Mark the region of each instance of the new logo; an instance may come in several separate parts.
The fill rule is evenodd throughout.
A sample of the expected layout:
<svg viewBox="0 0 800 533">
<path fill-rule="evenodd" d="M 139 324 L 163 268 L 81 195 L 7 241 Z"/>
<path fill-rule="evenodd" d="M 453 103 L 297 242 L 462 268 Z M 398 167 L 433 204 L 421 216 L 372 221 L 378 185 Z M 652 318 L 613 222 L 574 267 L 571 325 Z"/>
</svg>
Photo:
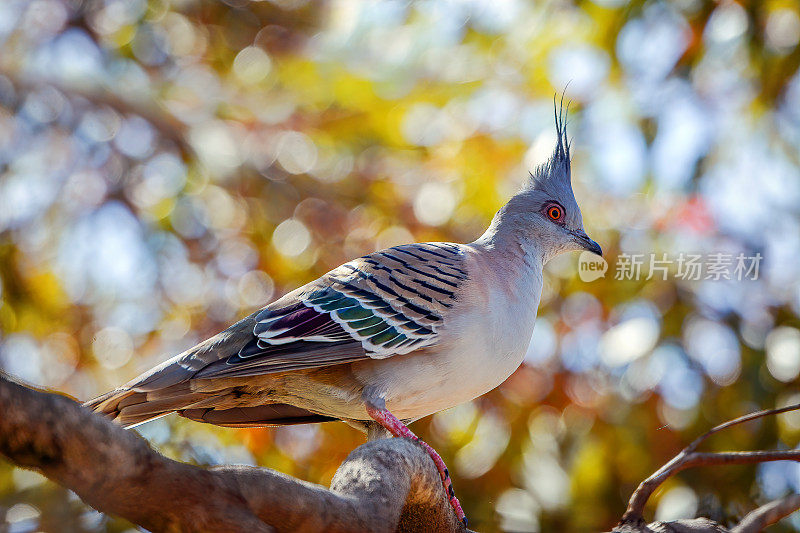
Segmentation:
<svg viewBox="0 0 800 533">
<path fill-rule="evenodd" d="M 608 269 L 608 264 L 605 259 L 597 255 L 587 251 L 585 251 L 580 254 L 578 264 L 578 275 L 582 282 L 590 282 L 606 276 L 605 275 Z"/>
</svg>

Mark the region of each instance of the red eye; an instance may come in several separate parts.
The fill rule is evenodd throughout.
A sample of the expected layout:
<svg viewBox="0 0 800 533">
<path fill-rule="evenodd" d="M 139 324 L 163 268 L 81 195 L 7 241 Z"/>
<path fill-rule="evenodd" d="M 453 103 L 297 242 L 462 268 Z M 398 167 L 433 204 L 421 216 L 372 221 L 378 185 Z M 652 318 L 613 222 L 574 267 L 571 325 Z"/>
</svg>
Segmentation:
<svg viewBox="0 0 800 533">
<path fill-rule="evenodd" d="M 559 221 L 563 216 L 563 211 L 561 207 L 556 205 L 552 205 L 547 208 L 547 214 L 550 219 L 554 221 Z"/>
</svg>

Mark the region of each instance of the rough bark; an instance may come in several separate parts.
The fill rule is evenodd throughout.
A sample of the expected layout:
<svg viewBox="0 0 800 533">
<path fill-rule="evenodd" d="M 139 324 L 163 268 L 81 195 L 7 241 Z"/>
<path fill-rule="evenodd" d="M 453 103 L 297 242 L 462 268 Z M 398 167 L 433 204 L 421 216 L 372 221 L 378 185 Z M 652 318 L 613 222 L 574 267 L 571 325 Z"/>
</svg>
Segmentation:
<svg viewBox="0 0 800 533">
<path fill-rule="evenodd" d="M 17 466 L 35 469 L 54 481 L 72 490 L 95 509 L 125 518 L 151 531 L 213 531 L 217 532 L 304 531 L 358 532 L 409 531 L 464 531 L 451 509 L 432 461 L 418 445 L 402 438 L 368 442 L 353 451 L 336 472 L 330 489 L 301 481 L 268 469 L 240 466 L 205 468 L 174 461 L 153 450 L 144 439 L 88 411 L 69 398 L 28 388 L 0 376 L 0 453 Z"/>
<path fill-rule="evenodd" d="M 168 459 L 152 449 L 144 439 L 91 412 L 69 398 L 20 385 L 0 374 L 0 453 L 17 466 L 34 469 L 78 494 L 85 502 L 100 511 L 120 516 L 151 531 L 224 532 L 298 531 L 359 532 L 416 531 L 461 532 L 465 530 L 452 511 L 432 460 L 416 443 L 403 439 L 374 440 L 355 449 L 338 469 L 329 488 L 298 480 L 268 469 L 242 466 L 200 467 Z M 627 510 L 614 533 L 755 533 L 800 508 L 800 496 L 795 494 L 755 509 L 730 530 L 706 518 L 647 523 L 642 515 L 650 495 L 668 478 L 686 468 L 780 460 L 800 460 L 799 451 L 701 453 L 695 450 L 711 434 L 736 424 L 798 407 L 758 412 L 724 424 L 704 434 L 642 483 L 633 494 Z"/>
</svg>

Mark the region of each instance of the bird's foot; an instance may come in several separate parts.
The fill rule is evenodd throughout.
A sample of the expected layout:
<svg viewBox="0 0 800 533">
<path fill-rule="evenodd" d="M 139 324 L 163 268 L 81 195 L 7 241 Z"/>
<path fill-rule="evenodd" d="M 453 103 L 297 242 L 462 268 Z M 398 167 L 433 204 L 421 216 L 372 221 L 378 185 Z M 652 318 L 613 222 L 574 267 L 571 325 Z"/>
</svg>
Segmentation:
<svg viewBox="0 0 800 533">
<path fill-rule="evenodd" d="M 467 519 L 458 499 L 455 495 L 449 472 L 441 456 L 429 445 L 418 437 L 401 421 L 385 408 L 379 408 L 367 402 L 366 409 L 369 416 L 388 431 L 394 436 L 408 438 L 416 442 L 426 451 L 433 461 L 440 475 L 441 480 L 450 503 L 460 521 L 467 527 Z"/>
</svg>

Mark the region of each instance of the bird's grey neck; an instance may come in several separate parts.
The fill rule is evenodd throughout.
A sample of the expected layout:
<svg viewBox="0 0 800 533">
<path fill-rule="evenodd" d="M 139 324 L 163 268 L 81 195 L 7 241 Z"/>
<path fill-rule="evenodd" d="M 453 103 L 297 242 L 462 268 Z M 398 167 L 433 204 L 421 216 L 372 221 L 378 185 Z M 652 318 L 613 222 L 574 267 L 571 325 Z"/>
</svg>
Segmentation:
<svg viewBox="0 0 800 533">
<path fill-rule="evenodd" d="M 530 268 L 542 269 L 545 261 L 545 257 L 535 239 L 531 238 L 530 233 L 526 231 L 518 218 L 507 215 L 504 207 L 496 214 L 489 227 L 477 240 L 472 243 L 476 248 L 484 249 L 487 253 L 499 254 L 508 258 L 523 260 Z"/>
</svg>

